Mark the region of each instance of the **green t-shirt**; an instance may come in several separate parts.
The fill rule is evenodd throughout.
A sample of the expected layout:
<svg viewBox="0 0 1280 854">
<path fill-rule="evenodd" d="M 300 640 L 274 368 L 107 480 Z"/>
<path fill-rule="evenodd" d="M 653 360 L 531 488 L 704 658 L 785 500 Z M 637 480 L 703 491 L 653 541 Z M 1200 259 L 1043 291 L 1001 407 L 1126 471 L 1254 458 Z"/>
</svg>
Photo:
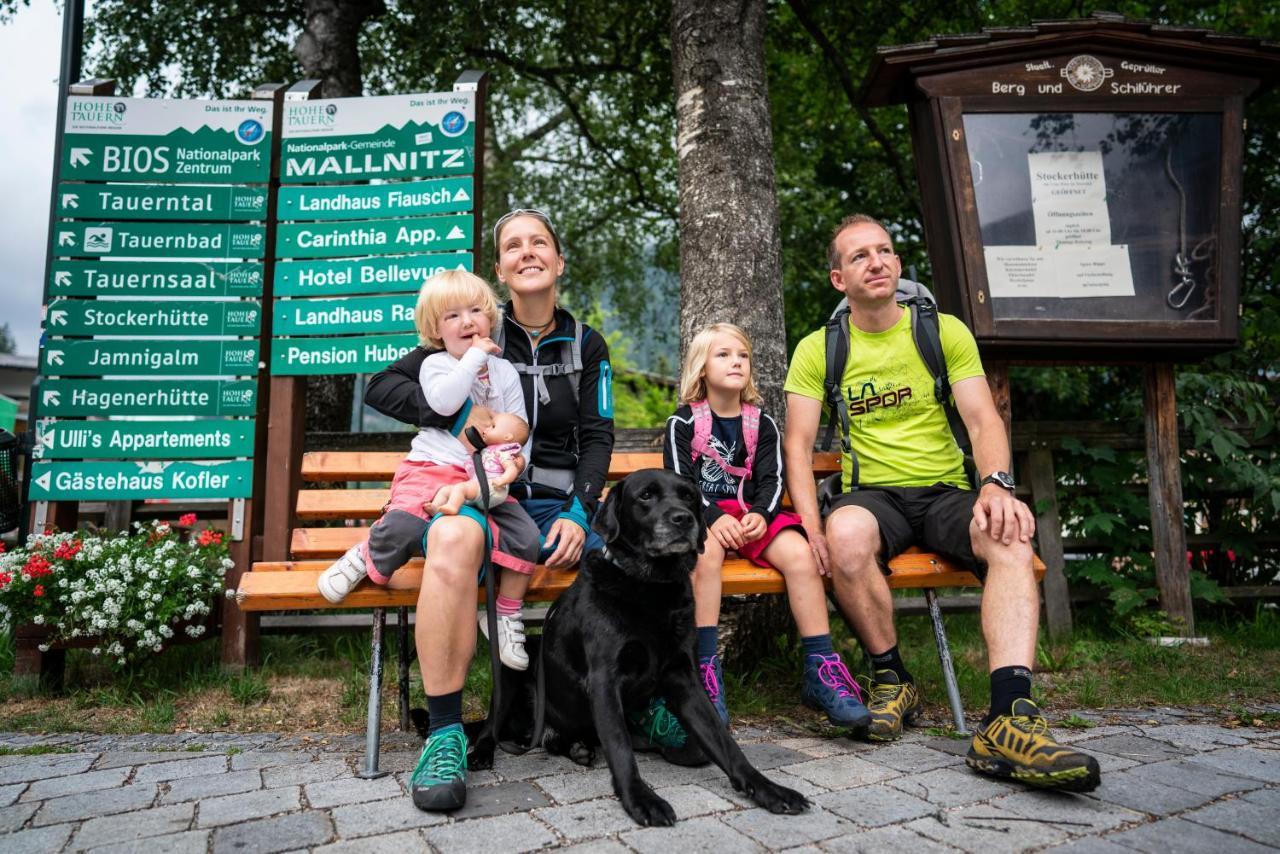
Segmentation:
<svg viewBox="0 0 1280 854">
<path fill-rule="evenodd" d="M 904 311 L 901 319 L 887 331 L 867 334 L 850 323 L 850 357 L 841 380 L 851 423 L 851 443 L 859 462 L 860 485 L 929 486 L 941 482 L 968 488 L 962 453 L 956 445 L 943 408 L 935 398 L 933 381 L 912 337 L 909 309 Z M 825 330 L 820 329 L 802 339 L 793 353 L 784 391 L 824 401 L 825 355 Z M 955 316 L 939 313 L 940 335 L 951 384 L 984 374 L 975 340 L 963 323 Z M 849 489 L 851 478 L 851 459 L 843 456 L 843 489 Z"/>
</svg>

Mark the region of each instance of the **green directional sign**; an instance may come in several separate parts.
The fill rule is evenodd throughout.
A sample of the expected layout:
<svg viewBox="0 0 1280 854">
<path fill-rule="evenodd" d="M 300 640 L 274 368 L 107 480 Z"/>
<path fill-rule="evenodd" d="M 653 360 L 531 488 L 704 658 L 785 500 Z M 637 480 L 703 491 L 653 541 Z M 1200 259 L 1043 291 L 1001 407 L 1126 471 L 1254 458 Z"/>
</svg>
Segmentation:
<svg viewBox="0 0 1280 854">
<path fill-rule="evenodd" d="M 404 295 L 355 298 L 283 300 L 275 302 L 274 309 L 273 333 L 277 335 L 304 335 L 343 334 L 367 332 L 411 332 L 414 328 L 413 314 L 417 299 L 414 293 Z"/>
<path fill-rule="evenodd" d="M 258 344 L 252 340 L 220 341 L 190 340 L 64 340 L 52 339 L 46 341 L 41 352 L 41 371 L 46 375 L 65 376 L 237 375 L 257 374 L 258 369 Z"/>
<path fill-rule="evenodd" d="M 53 228 L 54 254 L 61 256 L 88 256 L 164 257 L 259 258 L 264 256 L 266 229 L 263 225 L 221 224 L 101 222 L 89 223 L 60 221 Z"/>
<path fill-rule="evenodd" d="M 256 262 L 219 261 L 170 261 L 56 260 L 50 267 L 50 294 L 57 296 L 144 296 L 149 297 L 234 296 L 260 296 L 263 289 L 263 264 Z"/>
<path fill-rule="evenodd" d="M 293 375 L 353 373 L 369 373 L 379 371 L 406 354 L 419 344 L 417 335 L 380 335 L 340 338 L 293 338 L 272 340 L 271 371 L 273 375 Z"/>
<path fill-rule="evenodd" d="M 113 300 L 75 300 L 59 299 L 51 302 L 47 310 L 46 329 L 51 335 L 66 336 L 113 335 L 180 336 L 256 336 L 261 324 L 261 307 L 257 301 L 233 302 L 196 302 Z M 48 346 L 58 346 L 53 341 Z"/>
<path fill-rule="evenodd" d="M 108 500 L 158 498 L 250 498 L 252 491 L 252 460 L 237 460 L 214 463 L 170 462 L 37 462 L 32 466 L 32 482 L 29 498 L 34 501 L 65 500 Z"/>
<path fill-rule="evenodd" d="M 473 259 L 470 251 L 412 256 L 346 259 L 330 261 L 281 261 L 276 264 L 274 275 L 274 292 L 276 296 L 321 296 L 372 293 L 417 292 L 429 277 L 445 270 L 472 271 Z"/>
<path fill-rule="evenodd" d="M 43 418 L 38 425 L 36 444 L 33 454 L 37 459 L 210 459 L 253 456 L 254 422 L 250 420 L 213 420 L 168 422 L 146 421 L 65 421 Z"/>
<path fill-rule="evenodd" d="M 189 220 L 245 221 L 265 219 L 267 207 L 267 191 L 261 188 L 237 186 L 175 186 L 61 183 L 58 188 L 57 211 L 60 217 L 86 219 L 103 218 L 129 220 L 161 220 L 172 219 Z"/>
<path fill-rule="evenodd" d="M 40 416 L 173 415 L 254 415 L 257 406 L 256 380 L 162 380 L 140 381 L 41 379 L 38 394 L 38 412 Z"/>
<path fill-rule="evenodd" d="M 72 96 L 67 99 L 66 124 L 59 175 L 61 180 L 118 181 L 159 181 L 167 183 L 262 183 L 269 179 L 273 104 L 268 101 L 196 101 Z"/>
<path fill-rule="evenodd" d="M 280 223 L 277 232 L 277 253 L 279 257 L 300 258 L 319 258 L 371 254 L 394 254 L 466 248 L 472 245 L 473 216 L 461 215 L 410 219 L 321 223 Z"/>
<path fill-rule="evenodd" d="M 345 220 L 359 215 L 368 219 L 450 213 L 472 210 L 473 178 L 469 177 L 375 185 L 304 186 L 282 187 L 279 192 L 279 220 Z"/>
</svg>

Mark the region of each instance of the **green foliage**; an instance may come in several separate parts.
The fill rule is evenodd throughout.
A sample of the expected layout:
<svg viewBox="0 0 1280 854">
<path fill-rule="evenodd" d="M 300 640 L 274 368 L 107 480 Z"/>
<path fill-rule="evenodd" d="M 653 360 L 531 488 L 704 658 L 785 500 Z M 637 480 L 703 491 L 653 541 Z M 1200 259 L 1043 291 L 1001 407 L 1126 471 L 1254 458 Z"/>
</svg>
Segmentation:
<svg viewBox="0 0 1280 854">
<path fill-rule="evenodd" d="M 16 343 L 13 337 L 8 323 L 4 323 L 0 325 L 0 354 L 10 354 L 16 352 Z"/>
</svg>

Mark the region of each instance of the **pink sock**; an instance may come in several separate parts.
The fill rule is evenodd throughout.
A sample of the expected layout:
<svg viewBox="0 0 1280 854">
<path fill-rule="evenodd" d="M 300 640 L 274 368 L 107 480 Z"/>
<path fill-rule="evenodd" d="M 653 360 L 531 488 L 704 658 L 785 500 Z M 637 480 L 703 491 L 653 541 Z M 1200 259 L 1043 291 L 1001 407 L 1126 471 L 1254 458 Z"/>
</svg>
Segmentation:
<svg viewBox="0 0 1280 854">
<path fill-rule="evenodd" d="M 523 602 L 522 599 L 515 599 L 506 597 L 499 593 L 496 599 L 496 610 L 499 615 L 507 616 L 518 615 L 521 611 Z"/>
</svg>

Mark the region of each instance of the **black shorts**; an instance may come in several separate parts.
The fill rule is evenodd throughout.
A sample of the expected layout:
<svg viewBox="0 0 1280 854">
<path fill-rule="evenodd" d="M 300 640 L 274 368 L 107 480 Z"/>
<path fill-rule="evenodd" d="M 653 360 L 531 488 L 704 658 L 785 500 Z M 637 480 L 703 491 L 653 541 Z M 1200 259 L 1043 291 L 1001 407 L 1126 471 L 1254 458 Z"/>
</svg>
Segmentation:
<svg viewBox="0 0 1280 854">
<path fill-rule="evenodd" d="M 973 573 L 981 581 L 985 580 L 987 564 L 974 555 L 970 531 L 974 505 L 978 495 L 976 491 L 940 483 L 929 487 L 868 486 L 837 496 L 829 505 L 825 516 L 844 506 L 858 506 L 867 509 L 875 518 L 879 526 L 881 545 L 880 559 L 886 575 L 888 561 L 913 545 L 938 553 Z"/>
</svg>

